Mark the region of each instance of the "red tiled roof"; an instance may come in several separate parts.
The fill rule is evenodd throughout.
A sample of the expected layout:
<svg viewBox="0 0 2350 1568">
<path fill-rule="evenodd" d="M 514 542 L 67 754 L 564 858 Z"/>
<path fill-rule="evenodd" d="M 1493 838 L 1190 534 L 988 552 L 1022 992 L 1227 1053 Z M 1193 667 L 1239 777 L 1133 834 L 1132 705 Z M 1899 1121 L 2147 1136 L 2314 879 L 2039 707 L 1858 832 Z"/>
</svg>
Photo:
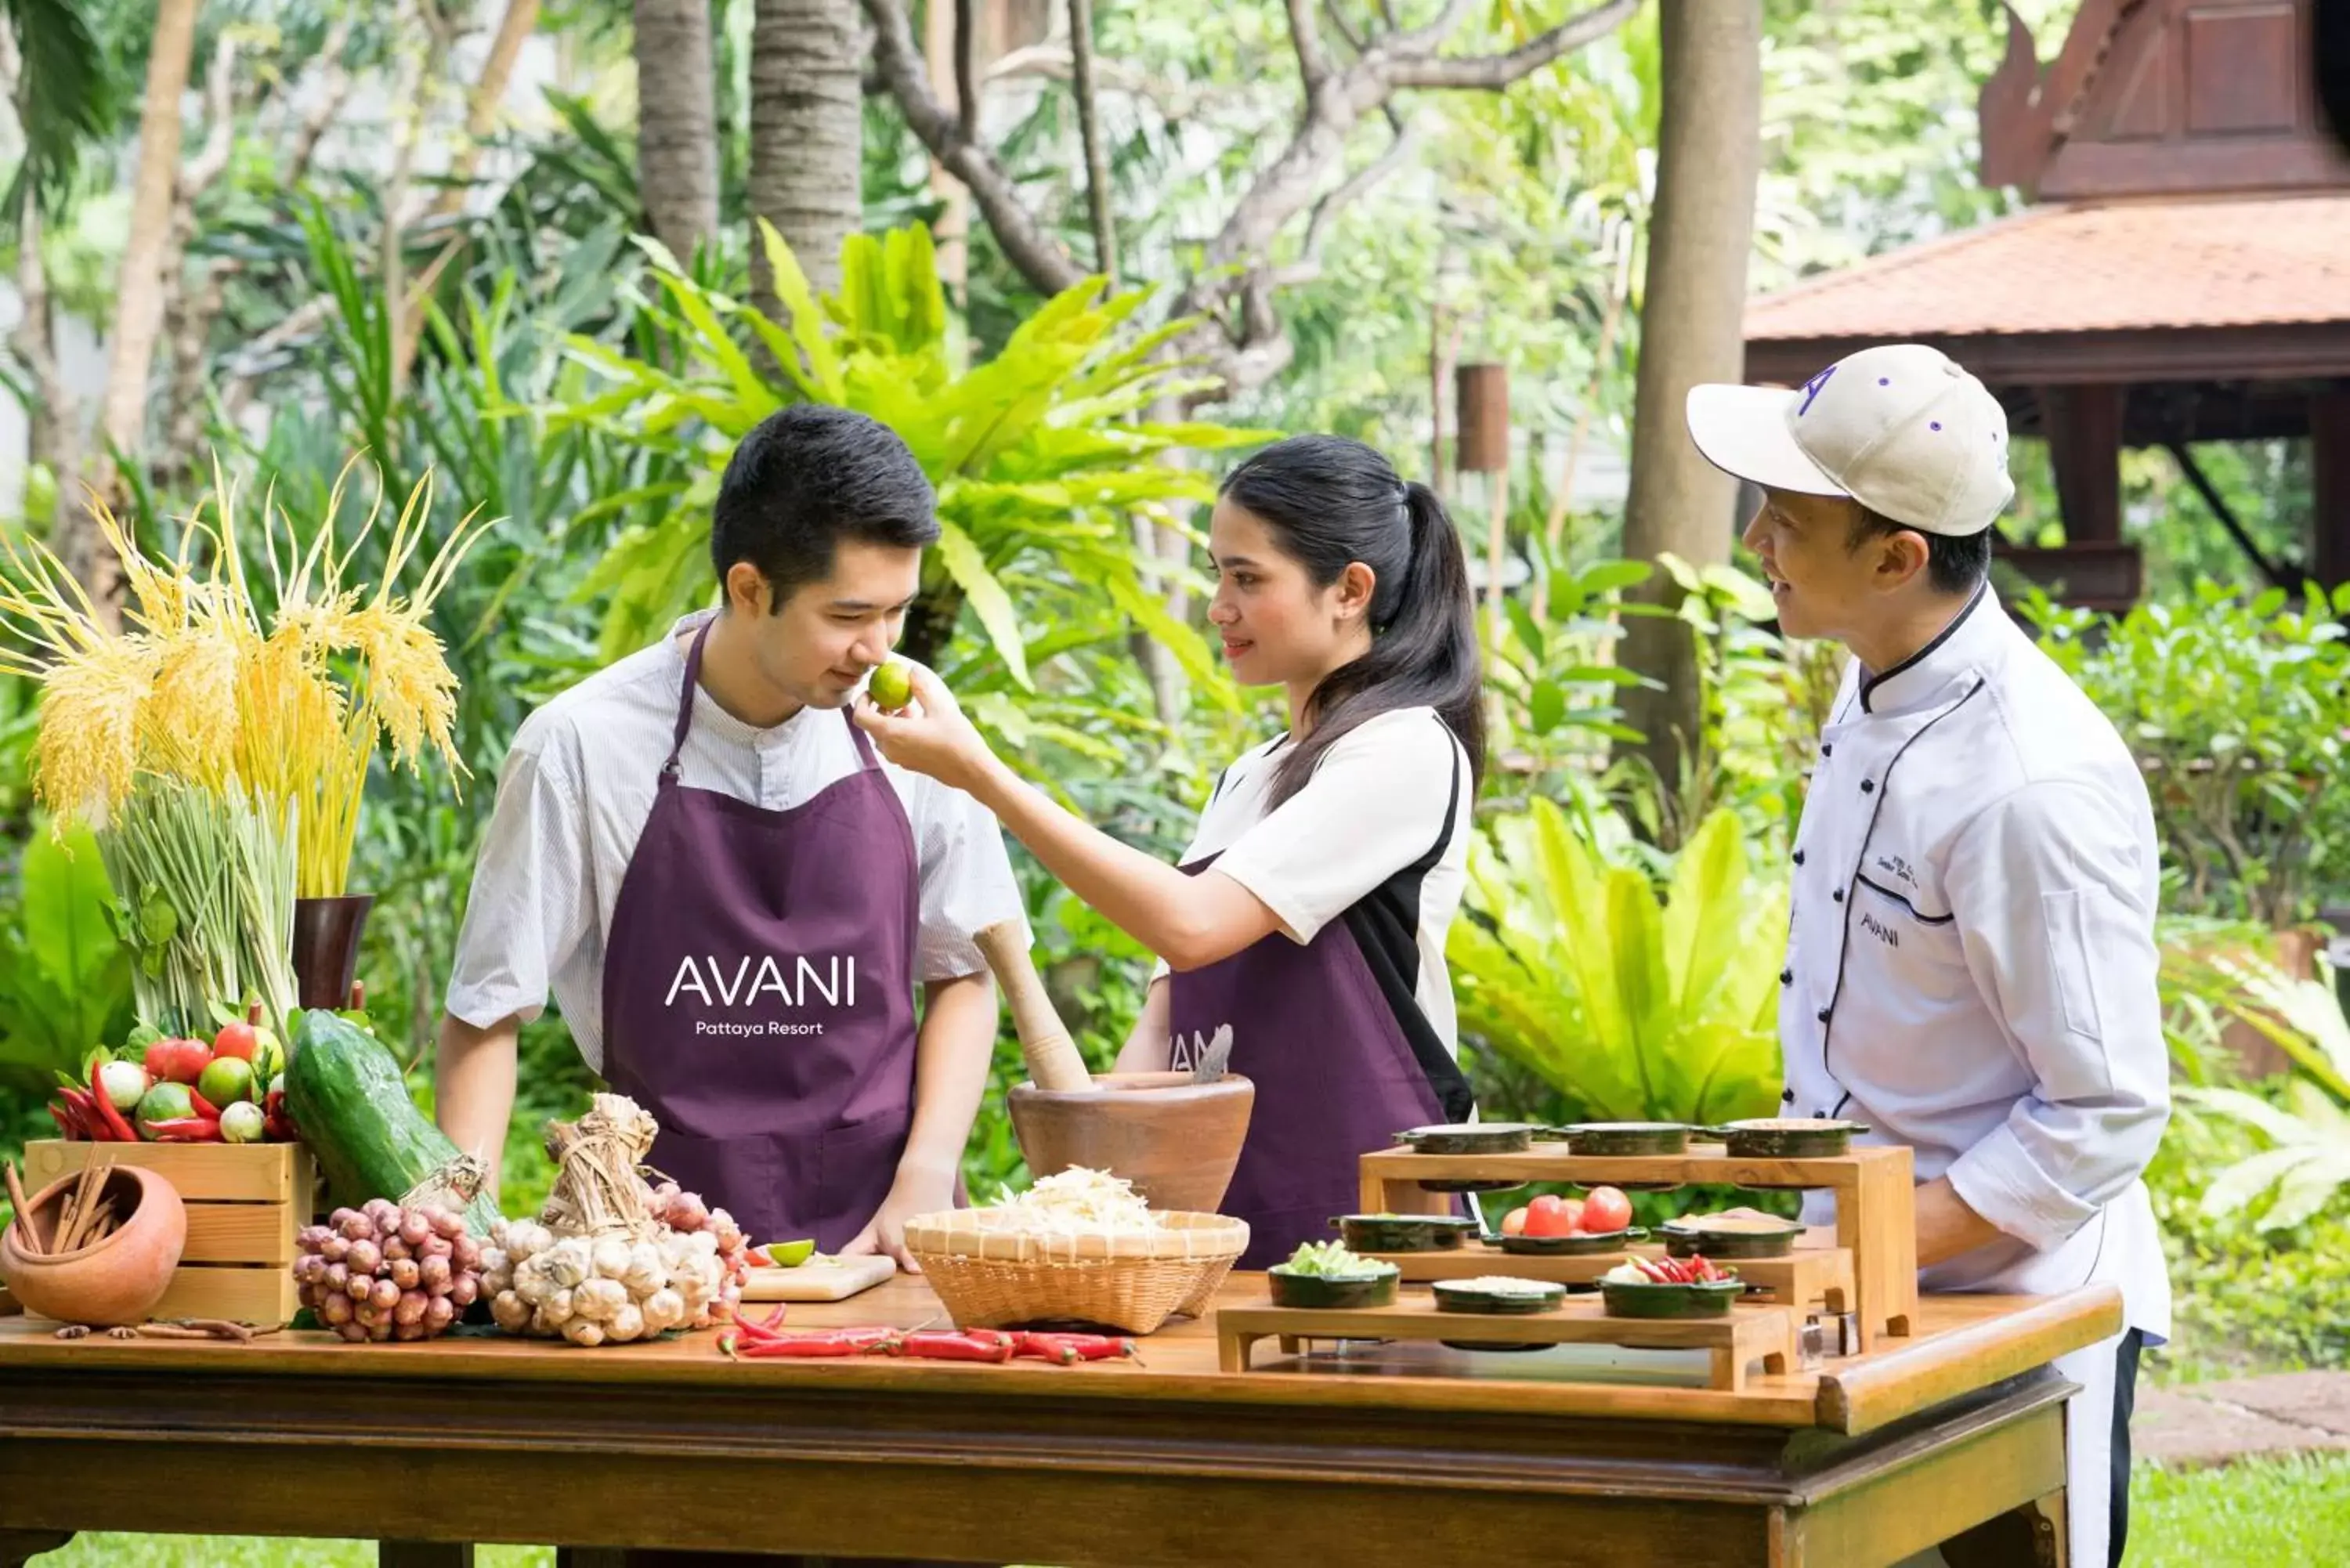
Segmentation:
<svg viewBox="0 0 2350 1568">
<path fill-rule="evenodd" d="M 2283 198 L 2173 200 L 2044 207 L 1881 256 L 1750 301 L 1744 319 L 1748 342 L 1822 337 L 1927 337 L 2350 321 L 2350 193 Z"/>
</svg>

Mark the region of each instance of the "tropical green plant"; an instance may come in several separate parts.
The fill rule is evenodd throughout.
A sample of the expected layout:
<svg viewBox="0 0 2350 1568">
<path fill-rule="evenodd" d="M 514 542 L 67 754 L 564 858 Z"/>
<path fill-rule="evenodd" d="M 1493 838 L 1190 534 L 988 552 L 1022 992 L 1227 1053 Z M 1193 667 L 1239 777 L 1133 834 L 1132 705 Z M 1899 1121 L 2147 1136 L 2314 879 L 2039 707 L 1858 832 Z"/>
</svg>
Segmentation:
<svg viewBox="0 0 2350 1568">
<path fill-rule="evenodd" d="M 2202 1209 L 2209 1217 L 2225 1217 L 2267 1198 L 2256 1223 L 2264 1230 L 2290 1230 L 2325 1210 L 2350 1184 L 2350 1024 L 2330 979 L 2296 979 L 2265 960 L 2210 955 L 2178 970 L 2182 982 L 2274 1044 L 2295 1068 L 2274 1100 L 2247 1088 L 2205 1083 L 2183 1085 L 2175 1092 L 2180 1104 L 2233 1120 L 2259 1135 L 2268 1146 L 2218 1172 L 2203 1193 Z"/>
<path fill-rule="evenodd" d="M 1036 670 L 1057 653 L 1123 639 L 1136 627 L 1170 649 L 1194 684 L 1231 706 L 1231 686 L 1194 628 L 1173 616 L 1138 563 L 1131 518 L 1180 524 L 1179 509 L 1213 499 L 1209 478 L 1170 459 L 1258 441 L 1263 432 L 1140 419 L 1141 411 L 1201 384 L 1165 354 L 1180 324 L 1149 332 L 1128 330 L 1145 293 L 1107 294 L 1099 278 L 1065 291 L 1022 324 L 993 360 L 962 367 L 928 232 L 919 226 L 846 242 L 840 292 L 818 303 L 788 246 L 764 223 L 761 232 L 786 319 L 778 321 L 684 275 L 663 254 L 653 274 L 666 299 L 645 309 L 670 329 L 683 362 L 674 368 L 576 339 L 572 352 L 610 384 L 558 417 L 616 431 L 682 460 L 689 472 L 612 502 L 653 516 L 624 532 L 583 591 L 611 596 L 603 635 L 607 655 L 642 644 L 673 616 L 710 601 L 709 510 L 732 446 L 771 412 L 793 401 L 820 401 L 861 410 L 899 432 L 938 489 L 941 541 L 927 556 L 922 588 L 904 634 L 909 654 L 930 662 L 945 653 L 964 607 L 972 611 L 1010 691 L 1040 691 Z M 973 714 L 1017 746 L 1043 732 L 1076 750 L 1099 749 L 1047 699 L 1015 718 L 1008 702 L 972 701 Z"/>
<path fill-rule="evenodd" d="M 1735 814 L 1720 809 L 1697 827 L 1659 883 L 1638 866 L 1605 864 L 1589 837 L 1550 801 L 1536 799 L 1527 815 L 1493 820 L 1471 845 L 1469 888 L 1449 945 L 1463 1033 L 1526 1064 L 1565 1097 L 1570 1114 L 1595 1119 L 1663 1119 L 1700 1123 L 1769 1113 L 1780 1085 L 1775 1007 L 1788 890 L 1752 869 Z"/>
<path fill-rule="evenodd" d="M 40 822 L 25 842 L 14 901 L 22 919 L 0 929 L 0 1075 L 46 1088 L 50 1072 L 72 1068 L 93 1045 L 120 1039 L 130 1023 L 130 966 L 116 931 L 116 902 L 98 845 L 88 827 L 77 826 L 59 835 Z"/>
<path fill-rule="evenodd" d="M 1620 635 L 1621 591 L 1647 578 L 1652 569 L 1646 562 L 1604 561 L 1577 571 L 1548 563 L 1539 538 L 1528 541 L 1535 570 L 1544 576 L 1539 608 L 1533 597 L 1513 594 L 1503 598 L 1504 619 L 1497 640 L 1482 612 L 1478 625 L 1486 634 L 1486 686 L 1493 722 L 1487 748 L 1493 766 L 1485 802 L 1490 808 L 1522 809 L 1530 794 L 1557 794 L 1574 785 L 1570 775 L 1596 776 L 1610 740 L 1638 737 L 1621 723 L 1617 693 L 1641 678 L 1612 662 L 1610 649 Z"/>
<path fill-rule="evenodd" d="M 2330 596 L 2312 584 L 2298 604 L 2279 588 L 2251 596 L 2208 581 L 2199 584 L 2190 605 L 2144 604 L 2116 619 L 2057 607 L 2038 592 L 2025 597 L 2023 614 L 2041 628 L 2041 644 L 2111 719 L 2145 766 L 2172 887 L 2165 903 L 2177 911 L 2256 919 L 2276 928 L 2308 918 L 2319 888 L 2350 883 L 2350 820 L 2344 820 L 2338 779 L 2350 748 L 2350 644 L 2339 617 L 2350 615 L 2350 584 Z"/>
</svg>

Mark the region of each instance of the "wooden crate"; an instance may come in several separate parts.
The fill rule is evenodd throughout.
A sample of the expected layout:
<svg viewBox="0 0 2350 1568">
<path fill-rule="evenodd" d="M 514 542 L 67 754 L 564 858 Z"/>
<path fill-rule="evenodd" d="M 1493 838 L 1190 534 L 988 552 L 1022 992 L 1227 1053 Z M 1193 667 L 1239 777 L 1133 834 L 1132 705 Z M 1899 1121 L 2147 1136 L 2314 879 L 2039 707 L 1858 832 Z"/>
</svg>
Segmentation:
<svg viewBox="0 0 2350 1568">
<path fill-rule="evenodd" d="M 1743 1392 L 1751 1366 L 1759 1362 L 1767 1375 L 1793 1371 L 1799 1355 L 1798 1314 L 1789 1307 L 1739 1304 L 1722 1317 L 1674 1320 L 1611 1317 L 1596 1298 L 1570 1298 L 1551 1312 L 1523 1315 L 1449 1313 L 1415 1293 L 1388 1307 L 1359 1309 L 1301 1309 L 1263 1304 L 1223 1307 L 1215 1314 L 1221 1367 L 1228 1373 L 1247 1372 L 1255 1344 L 1274 1337 L 1292 1354 L 1309 1338 L 1524 1345 L 1601 1344 L 1648 1349 L 1704 1349 L 1710 1353 L 1710 1386 L 1718 1391 Z"/>
<path fill-rule="evenodd" d="M 154 1315 L 160 1318 L 219 1317 L 265 1325 L 287 1323 L 298 1308 L 292 1272 L 297 1231 L 313 1215 L 317 1193 L 316 1162 L 299 1144 L 220 1145 L 95 1143 L 41 1140 L 26 1145 L 24 1172 L 28 1189 L 39 1189 L 79 1169 L 93 1157 L 110 1152 L 119 1165 L 151 1169 L 172 1183 L 187 1207 L 188 1236 L 181 1262 Z"/>
</svg>

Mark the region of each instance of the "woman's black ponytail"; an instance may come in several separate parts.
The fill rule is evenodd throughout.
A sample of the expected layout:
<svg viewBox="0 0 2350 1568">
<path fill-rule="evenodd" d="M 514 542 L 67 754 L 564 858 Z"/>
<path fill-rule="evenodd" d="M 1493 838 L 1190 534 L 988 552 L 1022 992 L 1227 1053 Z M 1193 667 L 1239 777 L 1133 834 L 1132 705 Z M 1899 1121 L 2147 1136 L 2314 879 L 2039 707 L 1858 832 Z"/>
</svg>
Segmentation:
<svg viewBox="0 0 2350 1568">
<path fill-rule="evenodd" d="M 1371 567 L 1376 582 L 1370 613 L 1373 640 L 1370 651 L 1326 676 L 1308 701 L 1311 725 L 1300 744 L 1287 749 L 1274 774 L 1270 800 L 1276 806 L 1301 789 L 1329 746 L 1379 713 L 1419 706 L 1433 707 L 1467 752 L 1474 779 L 1482 780 L 1485 762 L 1481 659 L 1462 545 L 1440 499 L 1423 483 L 1403 482 L 1382 454 L 1359 441 L 1313 434 L 1284 441 L 1254 454 L 1225 481 L 1222 493 L 1268 524 L 1283 552 L 1300 561 L 1317 587 L 1327 587 L 1356 560 Z"/>
</svg>

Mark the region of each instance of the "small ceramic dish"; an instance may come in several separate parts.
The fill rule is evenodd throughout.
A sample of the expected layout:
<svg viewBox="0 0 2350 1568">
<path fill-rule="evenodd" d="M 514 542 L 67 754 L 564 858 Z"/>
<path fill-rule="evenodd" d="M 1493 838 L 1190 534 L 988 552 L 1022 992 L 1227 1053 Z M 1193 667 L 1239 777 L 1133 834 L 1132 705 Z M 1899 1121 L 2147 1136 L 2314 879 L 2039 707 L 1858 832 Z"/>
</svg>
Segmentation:
<svg viewBox="0 0 2350 1568">
<path fill-rule="evenodd" d="M 1622 1251 L 1629 1242 L 1645 1240 L 1649 1232 L 1642 1227 L 1630 1227 L 1617 1231 L 1595 1234 L 1577 1233 L 1563 1236 L 1486 1235 L 1485 1241 L 1506 1254 L 1530 1256 L 1583 1256 Z"/>
<path fill-rule="evenodd" d="M 1472 1156 L 1523 1152 L 1530 1149 L 1536 1128 L 1531 1125 L 1513 1123 L 1488 1123 L 1481 1124 L 1451 1124 L 1414 1128 L 1394 1134 L 1396 1141 L 1410 1147 L 1416 1152 L 1433 1155 Z"/>
<path fill-rule="evenodd" d="M 1467 1237 L 1478 1231 L 1478 1221 L 1464 1217 L 1430 1215 L 1351 1215 L 1335 1218 L 1330 1223 L 1339 1231 L 1347 1249 L 1357 1253 L 1408 1253 L 1460 1250 Z"/>
<path fill-rule="evenodd" d="M 1666 1319 L 1727 1316 L 1732 1303 L 1747 1288 L 1743 1281 L 1734 1280 L 1687 1284 L 1602 1281 L 1601 1289 L 1606 1311 L 1610 1316 L 1649 1319 Z"/>
<path fill-rule="evenodd" d="M 1391 1305 L 1396 1300 L 1400 1271 L 1392 1264 L 1379 1264 L 1372 1272 L 1362 1275 L 1327 1276 L 1293 1272 L 1282 1264 L 1267 1270 L 1273 1304 L 1283 1307 L 1321 1309 L 1357 1309 Z"/>
<path fill-rule="evenodd" d="M 1795 1158 L 1837 1157 L 1848 1153 L 1853 1137 L 1871 1130 L 1865 1124 L 1832 1119 L 1762 1118 L 1731 1122 L 1708 1130 L 1721 1136 L 1730 1158 Z"/>
<path fill-rule="evenodd" d="M 1631 1157 L 1682 1154 L 1686 1151 L 1691 1128 L 1685 1124 L 1657 1122 L 1581 1123 L 1564 1128 L 1571 1155 L 1596 1157 Z"/>
<path fill-rule="evenodd" d="M 1565 1297 L 1565 1287 L 1558 1283 L 1499 1276 L 1485 1276 L 1472 1279 L 1434 1282 L 1430 1288 L 1440 1312 L 1502 1315 L 1534 1315 L 1554 1310 Z"/>
<path fill-rule="evenodd" d="M 1683 1258 L 1700 1254 L 1718 1260 L 1764 1259 L 1788 1256 L 1804 1228 L 1799 1223 L 1769 1218 L 1690 1216 L 1666 1222 L 1659 1230 L 1669 1256 Z"/>
</svg>

